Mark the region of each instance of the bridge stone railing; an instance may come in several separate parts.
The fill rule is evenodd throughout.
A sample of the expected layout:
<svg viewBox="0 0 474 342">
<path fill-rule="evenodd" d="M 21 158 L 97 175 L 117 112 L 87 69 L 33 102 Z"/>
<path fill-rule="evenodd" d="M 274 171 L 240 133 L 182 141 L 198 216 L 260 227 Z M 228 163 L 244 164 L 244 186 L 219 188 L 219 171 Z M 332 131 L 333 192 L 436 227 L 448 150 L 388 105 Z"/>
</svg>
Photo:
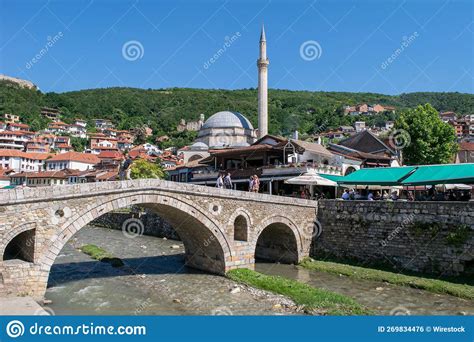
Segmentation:
<svg viewBox="0 0 474 342">
<path fill-rule="evenodd" d="M 35 202 L 39 200 L 49 200 L 74 198 L 117 193 L 134 192 L 141 190 L 159 190 L 171 192 L 218 198 L 228 198 L 270 203 L 287 204 L 295 206 L 312 207 L 317 207 L 317 202 L 310 200 L 265 194 L 241 191 L 235 190 L 221 189 L 199 185 L 174 182 L 156 179 L 141 179 L 137 180 L 85 183 L 79 184 L 50 186 L 31 188 L 19 188 L 0 191 L 0 206 L 21 203 Z"/>
</svg>

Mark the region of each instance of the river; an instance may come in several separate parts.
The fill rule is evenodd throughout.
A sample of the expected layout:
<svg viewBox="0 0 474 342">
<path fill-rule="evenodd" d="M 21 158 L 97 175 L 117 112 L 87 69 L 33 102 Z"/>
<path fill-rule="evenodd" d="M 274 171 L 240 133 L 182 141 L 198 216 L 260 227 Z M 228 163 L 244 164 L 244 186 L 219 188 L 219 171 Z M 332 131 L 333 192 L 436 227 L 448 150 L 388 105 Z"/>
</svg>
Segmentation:
<svg viewBox="0 0 474 342">
<path fill-rule="evenodd" d="M 47 307 L 53 314 L 62 315 L 252 315 L 299 314 L 291 302 L 282 297 L 240 286 L 225 277 L 208 274 L 184 266 L 183 246 L 181 242 L 146 236 L 139 236 L 133 239 L 125 237 L 121 231 L 88 226 L 82 229 L 66 245 L 58 256 L 52 268 L 45 298 L 53 302 Z M 416 289 L 395 286 L 378 282 L 360 280 L 332 274 L 303 269 L 290 265 L 257 263 L 256 270 L 263 273 L 285 276 L 352 297 L 378 314 L 398 313 L 448 315 L 464 313 L 474 315 L 474 302 L 447 295 L 440 295 Z M 106 263 L 95 261 L 77 249 L 86 244 L 92 244 L 102 247 L 117 257 L 123 259 L 125 266 L 117 269 Z"/>
</svg>

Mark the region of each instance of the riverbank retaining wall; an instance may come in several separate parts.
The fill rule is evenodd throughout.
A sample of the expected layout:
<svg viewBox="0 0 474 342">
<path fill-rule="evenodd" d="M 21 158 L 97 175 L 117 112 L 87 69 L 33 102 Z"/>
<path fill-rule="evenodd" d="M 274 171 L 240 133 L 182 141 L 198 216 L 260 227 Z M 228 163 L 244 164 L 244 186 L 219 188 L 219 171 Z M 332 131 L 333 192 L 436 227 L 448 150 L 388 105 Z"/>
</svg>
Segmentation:
<svg viewBox="0 0 474 342">
<path fill-rule="evenodd" d="M 320 228 L 311 245 L 310 255 L 317 260 L 327 258 L 354 261 L 359 264 L 385 266 L 400 271 L 422 272 L 439 276 L 460 275 L 474 275 L 474 203 L 464 202 L 398 202 L 321 200 L 318 204 L 318 221 Z M 121 230 L 129 219 L 140 219 L 143 225 L 143 234 L 180 240 L 172 226 L 155 213 L 147 209 L 139 208 L 131 208 L 131 210 L 108 213 L 93 221 L 92 224 Z"/>
<path fill-rule="evenodd" d="M 318 219 L 322 233 L 313 239 L 310 255 L 315 258 L 334 257 L 338 259 L 353 260 L 363 264 L 374 264 L 385 265 L 400 271 L 412 271 L 434 274 L 438 276 L 461 275 L 474 275 L 474 202 L 399 202 L 321 200 L 318 207 Z"/>
</svg>

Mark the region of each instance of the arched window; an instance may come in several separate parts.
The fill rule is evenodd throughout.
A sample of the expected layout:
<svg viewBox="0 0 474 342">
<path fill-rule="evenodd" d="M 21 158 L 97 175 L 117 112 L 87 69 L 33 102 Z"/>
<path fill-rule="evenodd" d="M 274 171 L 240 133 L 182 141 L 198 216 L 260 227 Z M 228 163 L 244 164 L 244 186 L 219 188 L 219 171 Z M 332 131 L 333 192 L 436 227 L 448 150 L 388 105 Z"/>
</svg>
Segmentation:
<svg viewBox="0 0 474 342">
<path fill-rule="evenodd" d="M 353 167 L 351 166 L 347 168 L 345 172 L 344 176 L 346 176 L 350 174 L 355 171 L 357 170 Z"/>
<path fill-rule="evenodd" d="M 35 233 L 35 229 L 31 229 L 21 233 L 16 236 L 9 242 L 4 251 L 3 260 L 7 260 L 18 259 L 29 262 L 34 262 L 34 251 Z"/>
<path fill-rule="evenodd" d="M 234 240 L 241 241 L 245 241 L 249 240 L 247 238 L 248 226 L 246 218 L 242 215 L 238 215 L 240 216 L 237 216 L 234 222 Z"/>
</svg>

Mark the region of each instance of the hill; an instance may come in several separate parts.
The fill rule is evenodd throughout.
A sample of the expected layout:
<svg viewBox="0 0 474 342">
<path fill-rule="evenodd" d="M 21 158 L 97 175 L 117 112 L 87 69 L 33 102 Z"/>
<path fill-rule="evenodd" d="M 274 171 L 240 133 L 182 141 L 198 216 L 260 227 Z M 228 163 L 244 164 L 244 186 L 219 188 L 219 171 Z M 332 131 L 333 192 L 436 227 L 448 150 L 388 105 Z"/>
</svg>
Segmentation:
<svg viewBox="0 0 474 342">
<path fill-rule="evenodd" d="M 24 122 L 30 124 L 34 130 L 44 128 L 48 122 L 39 115 L 41 106 L 58 108 L 62 111 L 65 122 L 71 122 L 75 118 L 90 120 L 97 118 L 111 119 L 120 129 L 128 129 L 141 124 L 147 124 L 158 134 L 168 134 L 174 131 L 180 119 L 196 120 L 202 112 L 208 117 L 219 110 L 232 110 L 241 112 L 248 117 L 253 124 L 257 127 L 257 89 L 226 90 L 190 89 L 186 88 L 154 89 L 120 88 L 93 89 L 60 93 L 43 93 L 38 90 L 25 88 L 4 79 L 0 84 L 0 113 L 18 114 Z M 270 117 L 269 132 L 276 134 L 287 134 L 296 129 L 304 133 L 312 133 L 322 126 L 326 128 L 350 124 L 361 118 L 342 115 L 342 106 L 360 103 L 377 103 L 396 107 L 398 111 L 421 104 L 430 103 L 439 111 L 453 110 L 460 115 L 474 113 L 474 95 L 457 93 L 429 93 L 425 92 L 404 94 L 394 96 L 370 93 L 290 91 L 286 90 L 270 89 L 269 94 L 269 113 Z M 363 118 L 369 124 L 380 123 L 387 119 L 392 119 L 389 114 L 382 114 Z"/>
</svg>

